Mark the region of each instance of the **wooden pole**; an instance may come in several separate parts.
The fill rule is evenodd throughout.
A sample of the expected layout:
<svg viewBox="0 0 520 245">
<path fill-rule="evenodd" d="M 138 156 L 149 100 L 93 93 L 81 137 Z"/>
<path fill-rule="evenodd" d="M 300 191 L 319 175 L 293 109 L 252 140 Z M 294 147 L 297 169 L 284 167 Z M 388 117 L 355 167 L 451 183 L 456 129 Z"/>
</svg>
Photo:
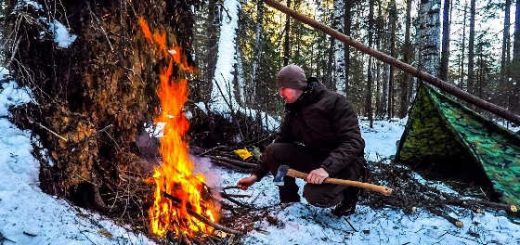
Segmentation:
<svg viewBox="0 0 520 245">
<path fill-rule="evenodd" d="M 265 0 L 265 3 L 274 8 L 294 18 L 299 21 L 325 33 L 366 54 L 373 56 L 379 60 L 404 71 L 418 78 L 423 81 L 435 86 L 441 90 L 478 107 L 493 113 L 510 121 L 520 125 L 520 116 L 513 113 L 501 107 L 487 101 L 481 99 L 471 94 L 460 89 L 454 85 L 446 82 L 426 72 L 416 68 L 384 53 L 366 46 L 364 44 L 317 21 L 301 14 L 274 0 Z"/>
</svg>

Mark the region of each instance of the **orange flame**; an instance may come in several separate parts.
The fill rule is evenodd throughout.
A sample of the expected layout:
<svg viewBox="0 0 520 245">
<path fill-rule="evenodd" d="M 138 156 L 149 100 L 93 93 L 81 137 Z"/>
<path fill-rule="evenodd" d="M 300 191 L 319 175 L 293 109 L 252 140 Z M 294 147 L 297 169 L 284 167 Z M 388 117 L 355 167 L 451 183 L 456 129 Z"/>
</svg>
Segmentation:
<svg viewBox="0 0 520 245">
<path fill-rule="evenodd" d="M 214 222 L 219 218 L 217 205 L 202 193 L 209 194 L 205 187 L 205 176 L 201 174 L 194 174 L 194 162 L 189 155 L 188 145 L 183 138 L 189 127 L 189 122 L 183 112 L 183 107 L 188 98 L 188 80 L 183 77 L 179 78 L 172 77 L 174 67 L 178 68 L 179 74 L 190 73 L 196 70 L 188 64 L 186 57 L 182 55 L 182 47 L 176 46 L 168 50 L 166 33 L 155 31 L 153 34 L 144 18 L 140 17 L 138 22 L 144 35 L 148 42 L 156 47 L 169 61 L 168 66 L 161 69 L 158 93 L 161 105 L 161 114 L 155 119 L 156 123 L 164 123 L 163 136 L 160 140 L 160 151 L 162 158 L 162 164 L 154 170 L 152 181 L 155 185 L 154 202 L 149 211 L 151 232 L 161 237 L 165 236 L 171 230 L 178 235 L 182 234 L 191 237 L 201 233 L 210 234 L 214 230 L 189 213 L 196 213 Z M 176 199 L 177 201 L 165 197 L 164 192 Z"/>
</svg>

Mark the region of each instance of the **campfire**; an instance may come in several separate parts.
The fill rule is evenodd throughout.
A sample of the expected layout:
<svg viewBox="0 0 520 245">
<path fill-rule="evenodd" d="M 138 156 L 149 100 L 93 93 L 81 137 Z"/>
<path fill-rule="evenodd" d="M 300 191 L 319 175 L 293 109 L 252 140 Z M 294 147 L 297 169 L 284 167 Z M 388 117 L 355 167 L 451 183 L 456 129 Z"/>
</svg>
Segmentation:
<svg viewBox="0 0 520 245">
<path fill-rule="evenodd" d="M 160 31 L 152 31 L 145 19 L 141 17 L 138 21 L 144 36 L 151 46 L 156 49 L 158 54 L 163 56 L 169 62 L 161 70 L 159 87 L 157 93 L 160 100 L 161 108 L 160 115 L 155 119 L 155 123 L 164 126 L 160 143 L 160 152 L 162 159 L 161 165 L 155 168 L 152 177 L 149 182 L 155 186 L 153 205 L 149 208 L 150 231 L 161 238 L 171 232 L 178 236 L 194 237 L 203 234 L 211 234 L 214 228 L 207 224 L 219 220 L 219 207 L 206 185 L 206 176 L 194 172 L 194 162 L 189 154 L 188 143 L 183 139 L 189 127 L 189 122 L 182 111 L 188 97 L 188 84 L 187 75 L 194 72 L 195 68 L 190 65 L 182 51 L 182 47 L 176 45 L 176 40 L 169 40 L 174 46 L 169 48 L 166 32 Z"/>
</svg>

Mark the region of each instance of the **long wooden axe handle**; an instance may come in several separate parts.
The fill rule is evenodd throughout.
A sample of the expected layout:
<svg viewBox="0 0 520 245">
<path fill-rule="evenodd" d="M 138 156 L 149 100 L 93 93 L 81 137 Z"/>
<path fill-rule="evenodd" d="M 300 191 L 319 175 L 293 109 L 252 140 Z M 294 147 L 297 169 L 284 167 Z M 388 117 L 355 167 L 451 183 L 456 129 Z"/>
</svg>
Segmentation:
<svg viewBox="0 0 520 245">
<path fill-rule="evenodd" d="M 368 183 L 357 181 L 348 180 L 333 178 L 326 178 L 323 183 L 334 184 L 355 187 L 365 189 L 376 192 L 380 193 L 385 196 L 389 196 L 391 195 L 393 190 L 392 189 L 385 186 L 376 185 Z M 289 168 L 286 175 L 289 176 L 304 179 L 306 179 L 308 174 L 303 172 L 302 172 L 292 169 Z"/>
<path fill-rule="evenodd" d="M 402 70 L 407 73 L 433 85 L 445 92 L 455 96 L 463 100 L 511 121 L 520 125 L 520 115 L 515 114 L 502 107 L 481 99 L 474 95 L 460 89 L 456 86 L 446 82 L 422 70 L 418 69 L 391 56 L 367 46 L 360 42 L 336 30 L 307 16 L 301 14 L 274 0 L 264 0 L 265 3 L 274 8 L 290 16 L 299 21 L 325 33 L 344 43 L 357 49 L 358 50 L 392 66 Z"/>
</svg>

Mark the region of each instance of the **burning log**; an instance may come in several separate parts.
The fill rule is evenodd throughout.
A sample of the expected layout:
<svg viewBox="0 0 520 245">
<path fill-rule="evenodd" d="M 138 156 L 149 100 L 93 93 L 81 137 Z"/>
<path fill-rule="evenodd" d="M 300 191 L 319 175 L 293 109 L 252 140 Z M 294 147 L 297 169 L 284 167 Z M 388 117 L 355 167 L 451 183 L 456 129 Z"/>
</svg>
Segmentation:
<svg viewBox="0 0 520 245">
<path fill-rule="evenodd" d="M 213 222 L 206 217 L 197 213 L 190 207 L 189 209 L 188 207 L 188 212 L 195 217 L 206 224 L 211 226 L 215 228 L 216 229 L 223 231 L 227 233 L 238 235 L 243 235 L 243 233 L 237 230 L 235 230 Z M 171 200 L 178 205 L 182 204 L 182 200 L 167 193 L 163 191 L 162 194 L 167 198 Z"/>
</svg>

